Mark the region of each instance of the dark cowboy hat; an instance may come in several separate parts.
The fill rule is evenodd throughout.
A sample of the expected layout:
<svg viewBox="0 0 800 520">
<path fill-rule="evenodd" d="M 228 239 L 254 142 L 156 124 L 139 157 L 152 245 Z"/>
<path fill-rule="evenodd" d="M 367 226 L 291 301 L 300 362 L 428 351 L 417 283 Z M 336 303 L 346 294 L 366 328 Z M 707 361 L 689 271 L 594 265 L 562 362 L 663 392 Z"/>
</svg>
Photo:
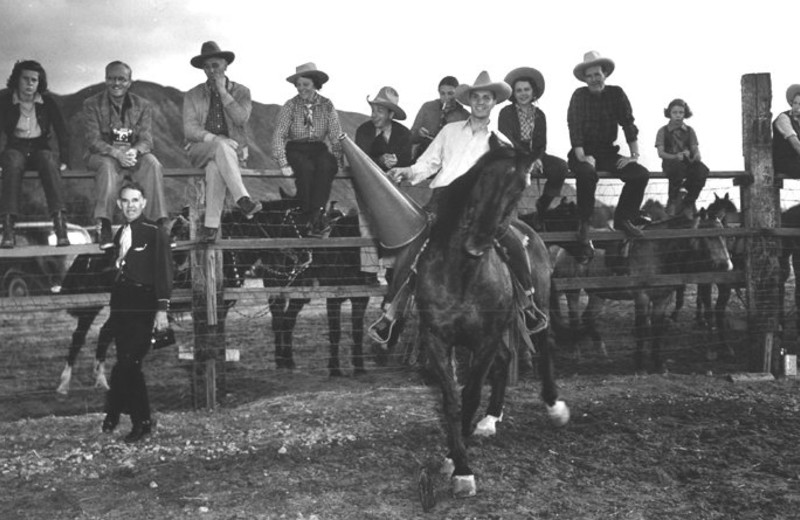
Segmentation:
<svg viewBox="0 0 800 520">
<path fill-rule="evenodd" d="M 206 60 L 209 58 L 219 57 L 225 59 L 228 64 L 232 63 L 235 58 L 235 54 L 230 51 L 222 51 L 217 43 L 213 41 L 207 41 L 202 44 L 201 53 L 190 60 L 191 65 L 197 68 L 202 69 Z"/>
<path fill-rule="evenodd" d="M 296 67 L 296 73 L 286 78 L 288 82 L 295 84 L 299 77 L 316 78 L 319 84 L 321 85 L 327 82 L 330 77 L 324 72 L 317 69 L 316 65 L 312 61 L 307 63 L 303 64 Z"/>
<path fill-rule="evenodd" d="M 513 70 L 506 75 L 505 81 L 513 90 L 515 82 L 521 78 L 530 78 L 534 81 L 534 86 L 538 92 L 537 99 L 543 95 L 545 88 L 545 81 L 542 74 L 537 69 L 529 67 L 520 67 Z"/>
<path fill-rule="evenodd" d="M 793 84 L 788 87 L 786 94 L 786 98 L 789 105 L 793 105 L 792 104 L 794 97 L 800 94 L 800 84 Z"/>
<path fill-rule="evenodd" d="M 399 95 L 395 89 L 389 86 L 386 86 L 381 88 L 376 97 L 371 100 L 367 97 L 367 102 L 371 105 L 378 105 L 386 108 L 394 113 L 394 119 L 399 121 L 406 119 L 406 114 L 399 106 Z"/>
<path fill-rule="evenodd" d="M 585 53 L 583 62 L 576 65 L 573 71 L 574 76 L 580 81 L 585 82 L 585 72 L 587 68 L 599 65 L 604 71 L 606 77 L 610 76 L 614 70 L 615 66 L 614 62 L 608 58 L 601 57 L 600 53 L 596 51 L 590 51 Z"/>
</svg>

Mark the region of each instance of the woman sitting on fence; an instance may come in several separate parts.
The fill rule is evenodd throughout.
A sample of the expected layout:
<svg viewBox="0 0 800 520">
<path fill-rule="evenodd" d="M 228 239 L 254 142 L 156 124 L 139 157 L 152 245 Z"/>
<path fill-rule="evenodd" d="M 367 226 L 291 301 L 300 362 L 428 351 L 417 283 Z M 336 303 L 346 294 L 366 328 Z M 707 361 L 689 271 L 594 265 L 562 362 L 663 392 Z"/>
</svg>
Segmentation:
<svg viewBox="0 0 800 520">
<path fill-rule="evenodd" d="M 298 222 L 305 228 L 307 224 L 311 236 L 324 236 L 330 229 L 325 222 L 324 214 L 333 179 L 342 163 L 342 152 L 338 137 L 342 132 L 337 113 L 331 101 L 317 93 L 329 79 L 327 74 L 317 69 L 315 63 L 307 63 L 296 67 L 296 73 L 288 77 L 287 81 L 295 85 L 298 95 L 287 101 L 281 109 L 273 143 L 273 153 L 285 176 L 295 176 L 296 196 L 303 210 Z M 330 145 L 330 151 L 325 142 L 326 138 Z"/>
<path fill-rule="evenodd" d="M 41 64 L 33 60 L 17 61 L 7 82 L 7 89 L 0 98 L 0 133 L 6 137 L 6 146 L 0 155 L 0 167 L 2 171 L 2 188 L 0 198 L 0 214 L 3 220 L 3 235 L 0 248 L 13 248 L 16 244 L 14 229 L 15 222 L 20 212 L 23 176 L 27 168 L 37 169 L 47 202 L 49 212 L 52 217 L 58 246 L 69 246 L 64 215 L 65 206 L 60 171 L 68 165 L 69 139 L 64 120 L 56 101 L 47 91 L 48 86 L 46 73 Z M 58 154 L 50 148 L 50 137 L 53 130 L 57 139 Z"/>
<path fill-rule="evenodd" d="M 673 99 L 664 110 L 664 114 L 669 120 L 668 124 L 659 129 L 656 138 L 656 146 L 659 156 L 662 160 L 662 169 L 669 182 L 667 210 L 668 215 L 673 216 L 681 213 L 692 219 L 696 210 L 695 203 L 706 182 L 710 170 L 701 160 L 697 136 L 693 128 L 687 125 L 684 121 L 692 116 L 692 112 L 686 102 L 681 99 Z M 687 191 L 681 202 L 679 195 L 681 187 Z"/>
</svg>

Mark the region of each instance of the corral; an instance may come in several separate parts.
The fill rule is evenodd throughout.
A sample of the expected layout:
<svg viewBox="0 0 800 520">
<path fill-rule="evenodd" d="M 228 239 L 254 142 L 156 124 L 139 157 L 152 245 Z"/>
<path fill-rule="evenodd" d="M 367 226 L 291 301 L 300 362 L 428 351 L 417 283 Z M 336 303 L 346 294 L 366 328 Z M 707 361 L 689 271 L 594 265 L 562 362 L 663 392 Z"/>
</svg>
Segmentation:
<svg viewBox="0 0 800 520">
<path fill-rule="evenodd" d="M 177 323 L 179 346 L 194 355 L 177 363 L 175 350 L 153 352 L 149 358 L 148 376 L 158 414 L 159 431 L 146 446 L 129 448 L 99 434 L 101 394 L 90 387 L 90 355 L 80 357 L 75 388 L 67 399 L 53 393 L 74 320 L 60 310 L 76 303 L 105 303 L 107 295 L 36 297 L 2 301 L 4 362 L 1 393 L 3 416 L 0 482 L 6 491 L 0 503 L 4 518 L 45 518 L 60 515 L 67 518 L 179 518 L 201 512 L 215 518 L 404 518 L 422 516 L 414 485 L 419 467 L 440 456 L 439 395 L 403 366 L 401 352 L 386 366 L 368 365 L 369 374 L 359 378 L 328 379 L 322 307 L 315 305 L 304 316 L 296 345 L 301 366 L 291 374 L 273 369 L 264 288 L 229 289 L 215 297 L 216 279 L 203 277 L 201 267 L 217 262 L 219 248 L 196 250 L 194 292 L 178 293 L 176 298 L 195 302 L 194 316 L 206 317 L 206 327 L 215 328 L 216 302 L 235 297 L 238 301 L 226 320 L 224 342 L 213 343 L 214 334 L 196 338 L 196 320 L 184 316 Z M 778 351 L 777 263 L 779 211 L 771 169 L 765 165 L 764 106 L 769 106 L 769 76 L 751 75 L 743 78 L 745 172 L 718 172 L 718 177 L 737 177 L 741 186 L 746 228 L 725 233 L 751 239 L 749 270 L 727 278 L 745 282 L 747 298 L 732 305 L 730 320 L 738 334 L 734 359 L 710 361 L 702 357 L 700 346 L 709 341 L 703 332 L 691 331 L 686 313 L 670 329 L 667 354 L 670 375 L 632 377 L 629 304 L 609 304 L 603 321 L 610 356 L 589 350 L 579 362 L 563 354 L 556 362 L 563 394 L 573 409 L 573 423 L 565 430 L 553 432 L 532 408 L 539 405 L 532 376 L 523 372 L 511 391 L 505 419 L 495 439 L 472 444 L 478 472 L 486 475 L 480 497 L 464 501 L 443 500 L 440 508 L 448 518 L 782 518 L 793 517 L 798 506 L 798 383 L 791 379 L 762 383 L 730 384 L 720 374 L 771 371 L 772 351 Z M 708 282 L 720 275 L 676 275 L 656 280 L 588 280 L 593 286 Z M 358 291 L 378 297 L 382 286 L 318 287 L 303 292 L 315 298 Z M 220 248 L 253 248 L 265 245 L 221 240 Z M 239 351 L 240 362 L 223 362 L 224 351 Z M 359 246 L 371 243 L 364 239 L 347 239 L 340 245 Z M 69 253 L 89 252 L 89 246 L 71 246 Z M 556 285 L 567 289 L 575 281 L 563 280 Z M 406 341 L 413 343 L 413 327 L 408 327 Z M 548 242 L 572 238 L 554 234 Z M 378 314 L 373 304 L 367 319 Z"/>
</svg>

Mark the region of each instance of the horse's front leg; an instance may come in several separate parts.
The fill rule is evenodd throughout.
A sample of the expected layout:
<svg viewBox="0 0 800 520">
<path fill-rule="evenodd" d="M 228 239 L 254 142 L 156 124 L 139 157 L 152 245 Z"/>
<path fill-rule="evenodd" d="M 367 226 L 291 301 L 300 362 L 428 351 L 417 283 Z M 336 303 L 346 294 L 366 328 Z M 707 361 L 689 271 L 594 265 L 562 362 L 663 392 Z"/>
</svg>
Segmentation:
<svg viewBox="0 0 800 520">
<path fill-rule="evenodd" d="M 447 432 L 448 444 L 448 454 L 442 469 L 451 473 L 453 480 L 453 493 L 457 497 L 475 496 L 476 488 L 474 476 L 468 464 L 467 452 L 461 428 L 461 405 L 454 373 L 450 364 L 449 346 L 423 326 L 421 327 L 420 348 L 425 351 L 428 357 L 430 368 L 440 385 L 443 399 L 443 413 Z"/>
<path fill-rule="evenodd" d="M 588 299 L 587 305 L 583 313 L 583 322 L 594 345 L 603 355 L 607 359 L 609 356 L 606 346 L 598 329 L 597 323 L 603 308 L 604 302 L 603 298 L 596 294 L 590 293 Z"/>
<path fill-rule="evenodd" d="M 68 352 L 65 365 L 60 376 L 59 384 L 56 391 L 60 394 L 67 395 L 71 381 L 72 372 L 75 362 L 80 351 L 85 344 L 86 337 L 91 326 L 96 317 L 103 308 L 98 308 L 79 311 L 78 320 L 75 331 L 73 332 L 70 346 Z"/>
<path fill-rule="evenodd" d="M 569 339 L 570 346 L 572 349 L 575 361 L 580 363 L 581 359 L 581 355 L 579 343 L 580 339 L 575 332 L 580 330 L 580 291 L 565 291 L 565 295 L 567 303 L 569 324 L 570 328 Z"/>
<path fill-rule="evenodd" d="M 351 303 L 352 339 L 353 339 L 352 360 L 354 368 L 354 375 L 360 375 L 365 373 L 363 349 L 364 329 L 366 311 L 369 303 L 369 296 L 365 297 L 350 298 Z"/>
<path fill-rule="evenodd" d="M 732 358 L 736 357 L 733 348 L 728 344 L 726 330 L 727 326 L 726 319 L 726 311 L 733 289 L 729 284 L 720 284 L 718 287 L 718 295 L 715 307 L 715 321 L 717 329 L 717 335 L 720 343 L 719 348 L 723 355 Z"/>
<path fill-rule="evenodd" d="M 286 300 L 282 298 L 273 298 L 269 300 L 269 307 L 272 318 L 271 324 L 274 336 L 275 344 L 275 361 L 277 369 L 287 368 L 285 362 L 285 349 L 284 318 L 286 306 Z"/>
<path fill-rule="evenodd" d="M 339 347 L 341 335 L 341 307 L 343 302 L 343 298 L 327 298 L 326 305 L 329 333 L 329 354 L 328 365 L 330 377 L 341 377 L 342 373 L 340 368 L 339 355 Z"/>
<path fill-rule="evenodd" d="M 652 316 L 651 339 L 652 345 L 651 354 L 654 371 L 658 373 L 665 373 L 666 371 L 660 356 L 660 348 L 662 339 L 666 330 L 666 321 L 667 309 L 672 299 L 672 292 L 670 294 L 657 300 L 653 304 Z"/>
<path fill-rule="evenodd" d="M 307 299 L 290 299 L 283 319 L 284 329 L 284 356 L 286 369 L 294 369 L 296 366 L 293 356 L 293 332 L 296 326 L 297 320 L 300 313 L 305 304 L 310 300 Z"/>
<path fill-rule="evenodd" d="M 462 436 L 469 437 L 473 432 L 473 420 L 480 404 L 482 388 L 488 373 L 492 370 L 492 392 L 486 417 L 481 421 L 475 429 L 476 435 L 489 436 L 495 434 L 495 423 L 501 418 L 507 381 L 508 367 L 511 356 L 507 346 L 503 343 L 501 331 L 489 331 L 471 345 L 472 359 L 468 369 L 461 395 L 462 409 L 461 415 Z"/>
</svg>

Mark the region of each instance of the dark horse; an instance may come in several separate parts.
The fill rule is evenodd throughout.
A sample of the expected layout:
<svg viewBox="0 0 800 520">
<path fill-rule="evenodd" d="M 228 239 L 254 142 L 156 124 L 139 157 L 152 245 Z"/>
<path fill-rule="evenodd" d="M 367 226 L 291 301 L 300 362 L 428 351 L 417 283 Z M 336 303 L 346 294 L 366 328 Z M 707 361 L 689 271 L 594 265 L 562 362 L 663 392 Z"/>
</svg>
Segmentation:
<svg viewBox="0 0 800 520">
<path fill-rule="evenodd" d="M 781 241 L 782 245 L 782 252 L 780 260 L 781 272 L 781 282 L 779 285 L 779 291 L 782 329 L 785 328 L 785 320 L 784 305 L 786 286 L 786 282 L 790 275 L 790 265 L 793 270 L 795 277 L 795 302 L 796 322 L 796 333 L 800 336 L 800 312 L 796 311 L 800 308 L 800 295 L 798 277 L 800 273 L 800 237 L 796 236 L 794 237 L 783 237 Z M 800 205 L 796 205 L 781 213 L 781 226 L 787 228 L 800 228 Z"/>
<path fill-rule="evenodd" d="M 726 271 L 732 269 L 732 263 L 725 242 L 721 236 L 659 240 L 647 240 L 646 235 L 647 230 L 666 229 L 722 229 L 721 220 L 702 211 L 693 219 L 678 217 L 645 225 L 645 239 L 636 239 L 631 242 L 626 262 L 629 275 L 647 279 L 658 275 L 710 271 Z M 635 328 L 636 348 L 634 356 L 634 368 L 638 372 L 644 369 L 643 349 L 646 339 L 650 337 L 653 368 L 657 373 L 664 369 L 660 356 L 660 346 L 666 326 L 666 310 L 673 294 L 680 286 L 644 287 L 618 289 L 588 289 L 589 301 L 583 316 L 588 333 L 598 342 L 600 337 L 595 323 L 603 304 L 603 300 L 633 300 L 635 305 Z M 613 277 L 616 266 L 606 265 L 607 255 L 598 253 L 590 262 L 582 264 L 576 260 L 571 248 L 567 247 L 557 253 L 555 261 L 555 274 L 559 277 Z M 579 291 L 565 291 L 572 314 L 577 305 Z M 553 307 L 558 304 L 555 299 Z M 573 314 L 571 321 L 576 319 Z"/>
<path fill-rule="evenodd" d="M 237 264 L 246 269 L 254 266 L 265 287 L 306 287 L 316 285 L 364 285 L 375 283 L 374 275 L 360 271 L 360 255 L 358 247 L 303 247 L 285 249 L 243 250 L 234 252 Z M 297 201 L 283 194 L 281 199 L 262 202 L 263 209 L 250 220 L 245 220 L 239 213 L 223 220 L 223 235 L 232 238 L 301 238 L 301 229 L 295 221 L 299 205 Z M 370 296 L 326 298 L 326 306 L 329 329 L 330 355 L 328 364 L 330 376 L 341 376 L 339 349 L 341 334 L 341 306 L 348 298 L 351 303 L 352 329 L 352 361 L 355 375 L 364 373 L 363 339 L 364 331 L 364 318 Z M 275 338 L 275 359 L 277 368 L 292 369 L 296 366 L 293 355 L 293 334 L 299 314 L 310 299 L 274 296 L 269 298 L 269 309 L 272 315 L 272 327 Z M 330 237 L 359 237 L 359 222 L 357 213 L 345 215 L 332 202 L 326 216 L 331 224 Z"/>
<path fill-rule="evenodd" d="M 479 406 L 482 386 L 488 375 L 492 385 L 486 420 L 492 418 L 491 428 L 502 415 L 510 357 L 509 347 L 503 340 L 503 334 L 516 324 L 517 307 L 511 275 L 496 245 L 495 237 L 501 232 L 522 233 L 528 238 L 527 250 L 534 274 L 537 301 L 540 308 L 546 308 L 549 297 L 551 267 L 545 245 L 532 229 L 518 221 L 509 224 L 513 211 L 521 197 L 532 160 L 525 154 L 499 144 L 494 136 L 490 140 L 491 149 L 471 169 L 442 192 L 436 222 L 431 226 L 429 240 L 417 261 L 416 303 L 419 316 L 420 346 L 426 353 L 442 389 L 449 450 L 443 471 L 452 472 L 455 496 L 472 496 L 476 491 L 474 476 L 468 462 L 465 439 L 474 432 L 473 418 Z M 568 408 L 558 397 L 545 330 L 533 338 L 538 352 L 543 397 L 554 423 L 562 426 L 568 419 Z M 459 358 L 470 358 L 460 399 L 451 359 L 455 359 L 455 348 L 468 354 Z"/>
</svg>

